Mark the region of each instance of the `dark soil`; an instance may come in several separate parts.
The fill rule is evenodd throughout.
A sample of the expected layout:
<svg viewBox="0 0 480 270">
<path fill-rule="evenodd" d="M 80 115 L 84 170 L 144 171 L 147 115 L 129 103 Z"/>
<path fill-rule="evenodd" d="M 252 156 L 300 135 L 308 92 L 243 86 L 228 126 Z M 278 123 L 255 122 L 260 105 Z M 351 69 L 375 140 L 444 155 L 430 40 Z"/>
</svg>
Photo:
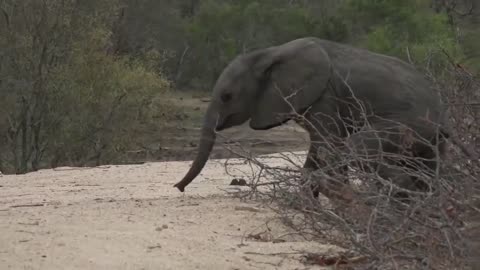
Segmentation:
<svg viewBox="0 0 480 270">
<path fill-rule="evenodd" d="M 308 149 L 308 134 L 293 123 L 288 123 L 282 126 L 266 131 L 255 131 L 251 129 L 246 125 L 229 129 L 219 134 L 215 145 L 210 156 L 211 159 L 217 159 L 239 157 L 234 153 L 248 153 L 255 156 L 286 151 L 296 151 Z M 164 138 L 161 142 L 153 144 L 148 150 L 133 152 L 129 154 L 128 159 L 134 161 L 133 163 L 144 161 L 180 161 L 193 160 L 197 152 L 199 138 L 200 132 L 200 128 L 191 128 L 174 128 L 167 130 L 162 134 Z"/>
<path fill-rule="evenodd" d="M 137 163 L 145 161 L 184 161 L 194 159 L 199 139 L 203 116 L 208 105 L 209 99 L 204 97 L 194 97 L 185 95 L 177 98 L 171 101 L 181 107 L 181 113 L 168 123 L 162 128 L 157 141 L 152 141 L 148 148 L 137 151 L 131 151 L 126 157 L 126 163 Z M 279 127 L 264 131 L 256 131 L 249 128 L 248 123 L 238 127 L 234 127 L 221 132 L 217 137 L 217 141 L 210 156 L 211 159 L 231 158 L 237 156 L 231 151 L 240 152 L 248 152 L 254 155 L 260 155 L 286 151 L 295 151 L 308 149 L 308 134 L 293 122 L 289 122 Z"/>
</svg>

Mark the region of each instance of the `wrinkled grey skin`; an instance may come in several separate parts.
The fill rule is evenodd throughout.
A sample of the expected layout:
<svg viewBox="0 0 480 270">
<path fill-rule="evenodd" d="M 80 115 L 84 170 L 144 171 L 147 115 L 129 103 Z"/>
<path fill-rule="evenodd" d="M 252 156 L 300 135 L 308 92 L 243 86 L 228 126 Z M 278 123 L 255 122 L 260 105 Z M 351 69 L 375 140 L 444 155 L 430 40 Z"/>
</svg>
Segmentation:
<svg viewBox="0 0 480 270">
<path fill-rule="evenodd" d="M 325 165 L 317 154 L 320 147 L 326 146 L 322 136 L 330 132 L 341 138 L 348 138 L 348 145 L 358 148 L 359 153 L 368 154 L 378 153 L 379 142 L 378 136 L 398 142 L 402 137 L 379 132 L 375 133 L 368 131 L 358 132 L 365 123 L 361 118 L 362 112 L 360 105 L 367 111 L 368 121 L 373 128 L 385 132 L 398 127 L 393 121 L 401 123 L 413 129 L 419 137 L 436 144 L 437 124 L 444 124 L 444 108 L 428 80 L 410 65 L 398 59 L 337 43 L 316 38 L 308 37 L 295 40 L 281 45 L 255 51 L 237 57 L 226 67 L 218 79 L 213 90 L 212 100 L 206 113 L 197 155 L 190 169 L 182 180 L 175 185 L 181 192 L 200 173 L 207 161 L 215 141 L 215 132 L 250 121 L 250 127 L 255 130 L 265 130 L 280 125 L 293 118 L 293 108 L 297 113 L 304 114 L 307 120 L 300 123 L 310 134 L 311 144 L 304 167 L 314 170 Z M 431 158 L 435 157 L 435 150 L 425 144 L 415 143 L 413 151 L 417 157 Z M 394 153 L 400 151 L 394 144 L 382 140 L 382 150 Z M 398 176 L 394 172 L 380 168 L 379 173 L 386 177 Z M 436 167 L 434 160 L 425 164 L 430 167 Z M 360 146 L 363 142 L 369 147 L 366 151 Z M 443 154 L 443 142 L 439 142 L 441 151 Z M 345 122 L 351 125 L 346 127 Z"/>
</svg>

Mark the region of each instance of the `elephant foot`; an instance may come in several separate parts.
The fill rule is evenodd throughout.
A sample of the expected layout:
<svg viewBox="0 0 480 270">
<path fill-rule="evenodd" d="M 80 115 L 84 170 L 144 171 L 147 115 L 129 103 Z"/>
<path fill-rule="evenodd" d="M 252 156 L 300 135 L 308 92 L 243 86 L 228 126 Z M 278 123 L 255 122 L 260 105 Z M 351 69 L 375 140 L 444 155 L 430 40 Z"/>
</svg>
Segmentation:
<svg viewBox="0 0 480 270">
<path fill-rule="evenodd" d="M 328 198 L 335 198 L 350 201 L 352 197 L 350 192 L 344 193 L 349 189 L 346 187 L 350 187 L 348 179 L 342 179 L 344 174 L 343 171 L 337 172 L 332 172 L 326 173 L 331 176 L 327 176 L 315 175 L 314 169 L 310 168 L 303 168 L 306 169 L 305 175 L 307 176 L 303 179 L 303 184 L 309 183 L 309 190 L 307 191 L 311 194 L 314 199 L 318 199 L 321 194 Z M 341 180 L 334 180 L 339 178 Z"/>
<path fill-rule="evenodd" d="M 347 183 L 334 183 L 331 182 L 313 185 L 311 185 L 311 191 L 315 199 L 318 199 L 321 194 L 330 200 L 340 201 L 343 203 L 350 203 L 354 201 L 355 193 L 351 186 Z"/>
<path fill-rule="evenodd" d="M 333 189 L 330 189 L 328 193 L 328 197 L 329 199 L 333 199 L 340 202 L 349 204 L 353 202 L 354 202 L 355 194 L 351 187 L 348 185 L 342 185 L 344 186 Z"/>
<path fill-rule="evenodd" d="M 312 193 L 313 198 L 318 199 L 320 194 L 320 189 L 317 187 L 313 185 L 312 184 L 310 188 Z"/>
</svg>

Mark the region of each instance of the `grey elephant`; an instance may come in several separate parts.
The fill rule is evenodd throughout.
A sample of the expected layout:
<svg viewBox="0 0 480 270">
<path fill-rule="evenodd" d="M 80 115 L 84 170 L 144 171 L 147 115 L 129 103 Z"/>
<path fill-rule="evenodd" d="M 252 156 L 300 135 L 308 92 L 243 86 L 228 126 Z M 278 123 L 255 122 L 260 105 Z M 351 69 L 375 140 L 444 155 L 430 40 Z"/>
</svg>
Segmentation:
<svg viewBox="0 0 480 270">
<path fill-rule="evenodd" d="M 319 153 L 326 143 L 340 147 L 347 145 L 366 155 L 374 155 L 380 152 L 395 153 L 403 150 L 399 146 L 406 136 L 402 131 L 405 127 L 412 131 L 409 136 L 417 138 L 410 146 L 411 153 L 422 160 L 427 167 L 432 168 L 436 166 L 436 153 L 444 154 L 444 141 L 449 135 L 443 127 L 445 120 L 445 109 L 438 95 L 430 82 L 411 65 L 399 59 L 343 44 L 312 37 L 307 37 L 294 40 L 280 45 L 254 51 L 238 56 L 223 70 L 214 87 L 212 99 L 205 116 L 197 155 L 191 167 L 182 180 L 175 185 L 182 193 L 185 188 L 201 171 L 205 165 L 215 142 L 216 132 L 244 123 L 250 119 L 249 126 L 255 130 L 266 130 L 280 125 L 301 115 L 299 123 L 308 131 L 311 143 L 304 168 L 314 170 L 327 166 Z M 399 172 L 385 168 L 377 168 L 380 175 L 386 178 L 398 177 L 404 180 Z M 338 138 L 327 142 L 327 138 Z M 318 197 L 318 191 L 314 191 L 314 195 Z M 392 130 L 401 131 L 392 134 Z"/>
</svg>

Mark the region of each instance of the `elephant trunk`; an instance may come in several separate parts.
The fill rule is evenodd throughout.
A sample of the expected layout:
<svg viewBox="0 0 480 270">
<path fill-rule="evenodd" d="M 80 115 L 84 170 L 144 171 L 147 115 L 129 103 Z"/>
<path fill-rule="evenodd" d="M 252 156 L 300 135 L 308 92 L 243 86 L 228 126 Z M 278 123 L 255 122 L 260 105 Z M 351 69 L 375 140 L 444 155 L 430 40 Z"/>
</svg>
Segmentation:
<svg viewBox="0 0 480 270">
<path fill-rule="evenodd" d="M 199 143 L 197 156 L 195 158 L 189 170 L 181 181 L 173 186 L 176 187 L 182 192 L 184 192 L 185 187 L 191 183 L 198 175 L 204 167 L 208 159 L 214 145 L 216 137 L 216 133 L 215 130 L 217 125 L 218 113 L 214 105 L 215 104 L 211 104 L 207 110 L 205 117 L 204 124 L 202 128 L 200 141 Z"/>
</svg>

